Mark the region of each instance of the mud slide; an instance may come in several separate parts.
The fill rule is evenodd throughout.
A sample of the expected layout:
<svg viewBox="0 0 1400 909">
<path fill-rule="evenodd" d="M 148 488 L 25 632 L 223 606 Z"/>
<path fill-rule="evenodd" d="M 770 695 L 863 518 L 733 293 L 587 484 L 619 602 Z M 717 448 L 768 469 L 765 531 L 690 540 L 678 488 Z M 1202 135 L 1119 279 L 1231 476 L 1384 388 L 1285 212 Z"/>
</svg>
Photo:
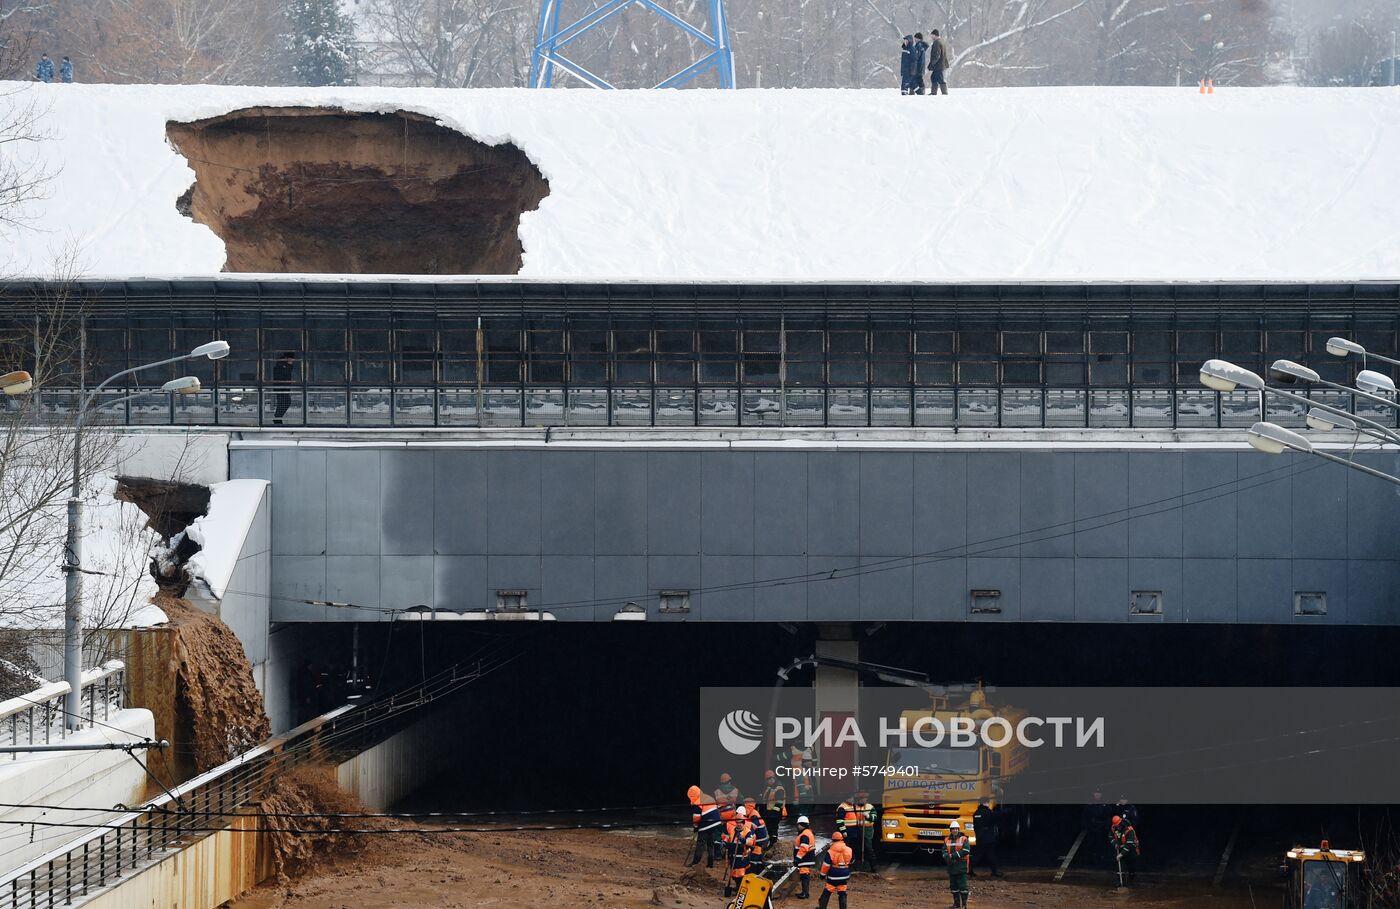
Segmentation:
<svg viewBox="0 0 1400 909">
<path fill-rule="evenodd" d="M 423 116 L 406 112 L 356 113 L 324 108 L 251 108 L 192 123 L 168 122 L 167 135 L 197 173 L 196 183 L 176 207 L 212 230 L 226 243 L 228 272 L 444 274 L 518 274 L 523 252 L 518 233 L 520 214 L 534 210 L 549 191 L 547 181 L 519 148 L 510 144 L 489 146 Z"/>
</svg>

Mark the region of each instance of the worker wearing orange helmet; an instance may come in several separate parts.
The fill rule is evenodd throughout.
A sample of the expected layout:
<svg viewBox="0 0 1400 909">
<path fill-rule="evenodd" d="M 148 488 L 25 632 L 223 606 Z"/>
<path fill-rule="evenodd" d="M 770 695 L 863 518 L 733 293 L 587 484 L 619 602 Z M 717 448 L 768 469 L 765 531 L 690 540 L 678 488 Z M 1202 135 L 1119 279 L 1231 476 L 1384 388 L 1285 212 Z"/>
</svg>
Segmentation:
<svg viewBox="0 0 1400 909">
<path fill-rule="evenodd" d="M 692 821 L 696 836 L 694 846 L 694 851 L 689 864 L 693 865 L 698 863 L 703 849 L 707 859 L 707 867 L 713 867 L 716 857 L 720 853 L 723 823 L 718 806 L 712 797 L 705 794 L 698 785 L 691 785 L 687 794 L 692 812 Z"/>
<path fill-rule="evenodd" d="M 769 851 L 772 841 L 772 835 L 767 826 L 764 816 L 756 804 L 756 800 L 752 797 L 747 797 L 744 802 L 745 815 L 752 829 L 754 838 L 754 845 L 749 858 L 749 869 L 751 873 L 762 873 L 764 862 L 763 856 Z"/>
<path fill-rule="evenodd" d="M 713 795 L 722 812 L 728 819 L 736 807 L 743 803 L 743 794 L 733 782 L 730 773 L 721 773 L 719 780 L 719 786 L 714 790 Z"/>
<path fill-rule="evenodd" d="M 1136 831 L 1132 824 L 1121 815 L 1114 815 L 1111 820 L 1110 840 L 1120 872 L 1120 884 L 1132 885 L 1135 879 L 1136 861 L 1140 854 L 1140 845 Z"/>
<path fill-rule="evenodd" d="M 846 844 L 844 835 L 839 831 L 832 834 L 832 843 L 825 855 L 819 870 L 826 883 L 818 904 L 819 909 L 827 909 L 832 892 L 838 896 L 839 909 L 847 909 L 847 894 L 853 861 L 853 855 L 850 847 Z"/>
</svg>

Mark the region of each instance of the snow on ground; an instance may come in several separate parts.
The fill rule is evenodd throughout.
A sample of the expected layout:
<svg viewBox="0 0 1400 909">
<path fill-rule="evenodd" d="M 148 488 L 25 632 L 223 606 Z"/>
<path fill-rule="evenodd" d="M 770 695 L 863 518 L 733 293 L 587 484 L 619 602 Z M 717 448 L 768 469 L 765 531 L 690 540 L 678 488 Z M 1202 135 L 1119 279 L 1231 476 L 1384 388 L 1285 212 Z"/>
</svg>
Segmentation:
<svg viewBox="0 0 1400 909">
<path fill-rule="evenodd" d="M 190 539 L 201 546 L 201 550 L 189 559 L 186 566 L 192 578 L 202 579 L 216 598 L 222 599 L 268 484 L 266 480 L 240 479 L 210 485 L 211 497 L 207 513 L 196 519 L 185 531 Z"/>
<path fill-rule="evenodd" d="M 326 105 L 366 111 L 416 110 L 483 141 L 518 143 L 550 181 L 550 195 L 521 221 L 525 278 L 693 280 L 1339 280 L 1400 278 L 1400 167 L 1400 89 L 1223 89 L 1204 97 L 1191 88 L 1067 88 L 956 90 L 948 97 L 902 97 L 893 91 L 594 92 L 590 91 L 14 85 L 0 87 L 14 102 L 33 97 L 50 107 L 47 121 L 54 138 L 38 151 L 58 174 L 48 198 L 31 209 L 39 226 L 12 243 L 11 269 L 39 275 L 66 241 L 77 240 L 90 276 L 212 275 L 222 269 L 223 245 L 208 229 L 177 214 L 174 204 L 194 175 L 165 138 L 165 121 L 201 119 L 256 105 Z"/>
<path fill-rule="evenodd" d="M 160 545 L 159 537 L 146 526 L 146 515 L 135 505 L 113 499 L 116 482 L 110 478 L 96 478 L 84 495 L 82 548 L 83 600 L 89 624 L 104 627 L 142 627 L 166 622 L 164 611 L 149 602 L 158 588 L 147 567 L 154 548 Z M 0 583 L 0 626 L 36 628 L 62 628 L 65 581 L 61 569 L 64 541 L 61 521 L 51 529 L 43 549 L 23 556 L 24 570 L 11 572 Z M 9 544 L 0 539 L 0 551 L 10 551 Z M 65 506 L 61 501 L 56 507 L 61 513 Z"/>
</svg>

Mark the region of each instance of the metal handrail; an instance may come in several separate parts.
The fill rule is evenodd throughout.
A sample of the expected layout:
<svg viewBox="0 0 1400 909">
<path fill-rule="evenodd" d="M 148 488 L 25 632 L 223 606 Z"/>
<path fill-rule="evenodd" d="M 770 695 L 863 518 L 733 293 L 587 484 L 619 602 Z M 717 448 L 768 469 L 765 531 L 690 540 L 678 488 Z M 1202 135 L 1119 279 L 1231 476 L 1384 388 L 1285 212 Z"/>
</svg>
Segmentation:
<svg viewBox="0 0 1400 909">
<path fill-rule="evenodd" d="M 50 682 L 30 693 L 0 702 L 0 745 L 46 744 L 56 739 L 61 741 L 79 729 L 69 730 L 65 721 L 64 699 L 71 689 L 67 682 Z M 125 663 L 112 659 L 99 668 L 84 671 L 81 693 L 80 729 L 90 728 L 110 720 L 113 712 L 122 710 L 123 702 Z M 20 756 L 14 753 L 10 759 L 17 760 Z"/>
<path fill-rule="evenodd" d="M 178 786 L 145 804 L 141 810 L 130 811 L 97 825 L 79 837 L 0 878 L 0 909 L 45 909 L 72 904 L 167 855 L 232 824 L 268 792 L 273 778 L 300 764 L 333 760 L 366 750 L 395 732 L 405 715 L 450 693 L 493 669 L 478 664 L 473 668 L 453 666 L 409 690 L 357 705 L 346 705 L 316 718 Z"/>
</svg>

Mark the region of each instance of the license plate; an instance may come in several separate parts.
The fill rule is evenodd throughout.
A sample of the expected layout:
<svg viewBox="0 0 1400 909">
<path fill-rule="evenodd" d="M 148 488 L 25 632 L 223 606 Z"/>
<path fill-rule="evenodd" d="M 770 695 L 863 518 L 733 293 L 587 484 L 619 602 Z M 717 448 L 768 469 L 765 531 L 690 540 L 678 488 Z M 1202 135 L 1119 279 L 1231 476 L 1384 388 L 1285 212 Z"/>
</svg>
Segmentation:
<svg viewBox="0 0 1400 909">
<path fill-rule="evenodd" d="M 918 838 L 937 838 L 939 835 L 939 831 L 935 830 L 922 830 L 917 833 Z"/>
</svg>

